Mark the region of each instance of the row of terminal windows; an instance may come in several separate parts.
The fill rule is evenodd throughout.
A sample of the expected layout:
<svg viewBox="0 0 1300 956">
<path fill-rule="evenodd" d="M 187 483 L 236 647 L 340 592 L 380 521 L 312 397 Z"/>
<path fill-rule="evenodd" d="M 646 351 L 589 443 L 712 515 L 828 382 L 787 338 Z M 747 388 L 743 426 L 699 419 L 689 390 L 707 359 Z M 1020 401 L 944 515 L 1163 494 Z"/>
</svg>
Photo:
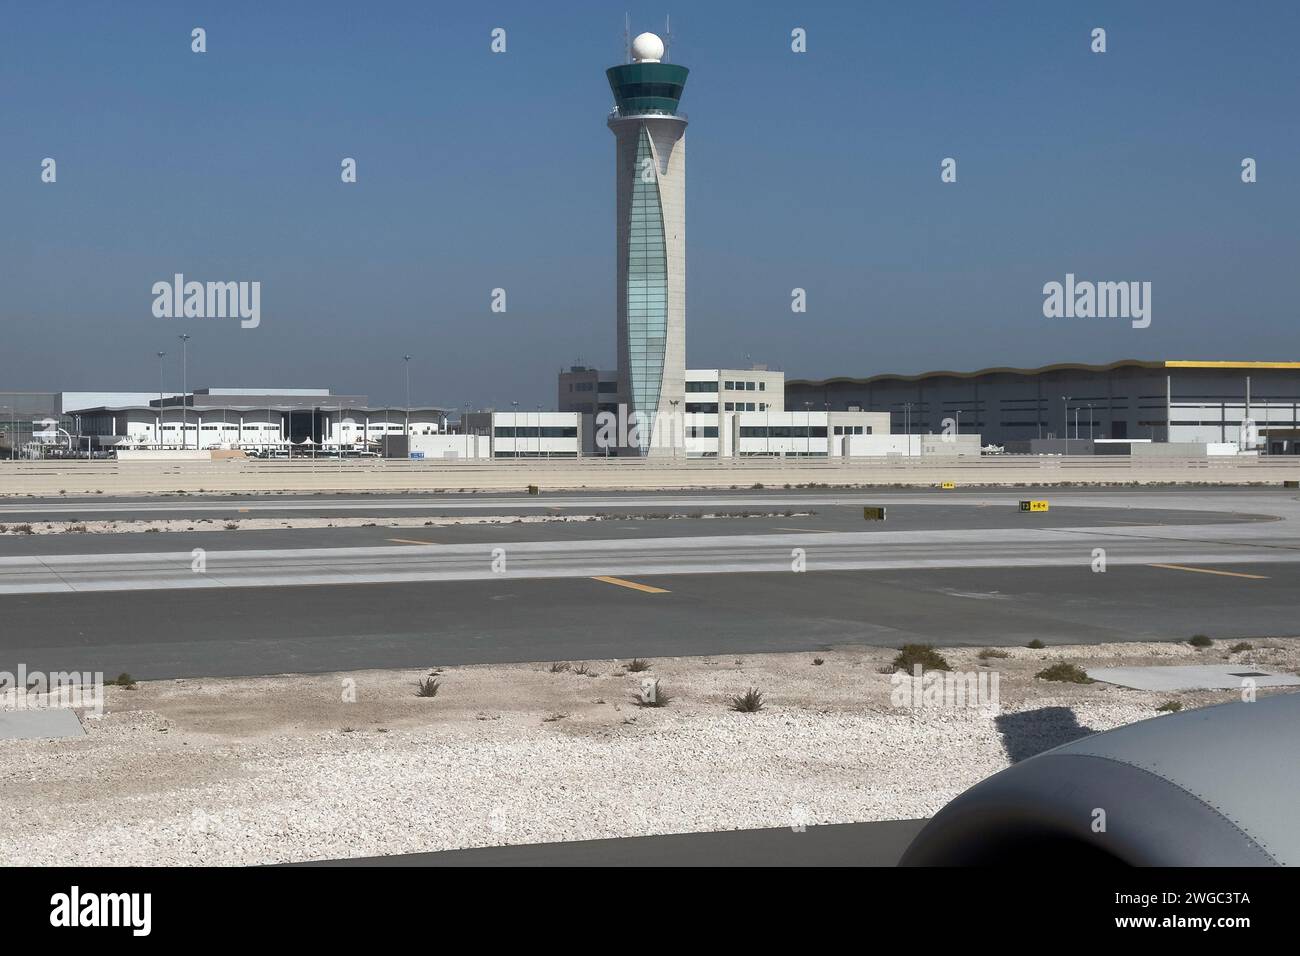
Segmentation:
<svg viewBox="0 0 1300 956">
<path fill-rule="evenodd" d="M 716 381 L 692 381 L 688 380 L 685 384 L 685 391 L 688 393 L 714 393 L 718 390 Z"/>
<path fill-rule="evenodd" d="M 840 426 L 838 425 L 834 427 L 834 435 L 853 435 L 872 434 L 872 429 L 868 426 Z"/>
<path fill-rule="evenodd" d="M 502 438 L 577 438 L 577 429 L 573 426 L 497 426 L 494 431 L 495 437 Z"/>
<path fill-rule="evenodd" d="M 723 404 L 723 410 L 727 412 L 752 412 L 757 411 L 764 412 L 769 410 L 768 404 L 764 403 L 742 402 L 728 402 Z M 693 414 L 716 414 L 718 410 L 718 403 L 687 402 L 685 408 L 685 412 Z"/>
<path fill-rule="evenodd" d="M 741 438 L 803 438 L 816 437 L 825 438 L 827 434 L 826 426 L 741 426 L 740 431 Z"/>
<path fill-rule="evenodd" d="M 723 385 L 725 390 L 748 391 L 765 391 L 765 381 L 760 381 L 756 382 L 752 381 L 724 381 Z"/>
<path fill-rule="evenodd" d="M 700 427 L 688 427 L 686 430 L 686 437 L 691 438 L 717 438 L 719 435 L 717 426 L 704 426 Z"/>
</svg>

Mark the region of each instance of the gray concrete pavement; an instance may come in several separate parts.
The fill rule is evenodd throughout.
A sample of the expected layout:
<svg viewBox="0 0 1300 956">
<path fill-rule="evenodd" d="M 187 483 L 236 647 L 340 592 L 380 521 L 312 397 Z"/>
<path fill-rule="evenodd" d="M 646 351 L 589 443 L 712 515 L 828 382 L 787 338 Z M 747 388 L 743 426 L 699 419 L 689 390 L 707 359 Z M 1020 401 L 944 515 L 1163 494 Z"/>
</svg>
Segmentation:
<svg viewBox="0 0 1300 956">
<path fill-rule="evenodd" d="M 584 578 L 497 580 L 417 584 L 26 595 L 0 597 L 0 668 L 104 670 L 148 679 L 188 676 L 230 676 L 480 663 L 816 651 L 852 644 L 1022 645 L 1035 638 L 1050 644 L 1185 639 L 1198 632 L 1228 641 L 1300 633 L 1295 597 L 1300 584 L 1300 564 L 1232 565 L 1243 577 L 1131 565 L 1096 574 L 1079 567 L 1004 569 L 1000 568 L 660 576 L 636 579 L 666 591 L 647 593 Z"/>
<path fill-rule="evenodd" d="M 761 534 L 607 538 L 599 540 L 535 541 L 502 540 L 469 544 L 397 544 L 380 547 L 227 550 L 205 546 L 200 558 L 189 551 L 0 556 L 0 594 L 304 586 L 483 580 L 496 577 L 525 578 L 755 573 L 797 570 L 857 570 L 918 568 L 1091 566 L 1096 548 L 1104 549 L 1108 565 L 1280 563 L 1300 561 L 1298 523 L 1225 524 L 1210 528 L 1188 525 L 1033 528 L 1031 515 L 1021 527 L 932 531 L 812 532 L 796 531 Z"/>
<path fill-rule="evenodd" d="M 1201 630 L 1216 636 L 1258 637 L 1296 633 L 1294 590 L 1300 579 L 1300 505 L 1292 493 L 1229 490 L 1054 493 L 1048 515 L 1020 515 L 1013 502 L 1034 493 L 1017 490 L 992 494 L 893 493 L 890 523 L 867 524 L 838 496 L 804 492 L 762 495 L 791 508 L 823 496 L 817 515 L 788 523 L 784 518 L 610 522 L 441 528 L 59 536 L 44 550 L 37 535 L 0 541 L 0 665 L 130 672 L 136 676 L 229 675 L 486 662 L 809 650 L 842 644 L 1005 644 L 1181 639 Z M 206 548 L 206 573 L 193 572 L 190 547 Z M 792 550 L 803 548 L 807 571 L 792 574 Z M 662 504 L 674 495 L 605 496 Z M 492 548 L 506 552 L 505 574 L 492 570 Z M 1107 573 L 1092 571 L 1096 548 L 1106 549 Z"/>
</svg>

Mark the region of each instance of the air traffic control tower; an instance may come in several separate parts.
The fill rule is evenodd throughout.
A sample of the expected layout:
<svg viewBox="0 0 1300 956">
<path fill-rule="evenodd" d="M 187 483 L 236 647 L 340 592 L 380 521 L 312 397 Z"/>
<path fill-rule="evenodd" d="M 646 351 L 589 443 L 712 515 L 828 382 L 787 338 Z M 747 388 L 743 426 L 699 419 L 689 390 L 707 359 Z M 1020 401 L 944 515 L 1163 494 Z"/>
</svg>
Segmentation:
<svg viewBox="0 0 1300 956">
<path fill-rule="evenodd" d="M 685 131 L 688 119 L 677 111 L 689 69 L 663 61 L 665 47 L 659 36 L 642 32 L 630 45 L 630 62 L 605 71 L 616 103 L 607 121 L 616 138 L 618 383 L 620 398 L 636 416 L 638 441 L 628 452 L 643 455 L 672 455 L 682 442 L 681 417 L 684 411 L 685 335 Z"/>
</svg>

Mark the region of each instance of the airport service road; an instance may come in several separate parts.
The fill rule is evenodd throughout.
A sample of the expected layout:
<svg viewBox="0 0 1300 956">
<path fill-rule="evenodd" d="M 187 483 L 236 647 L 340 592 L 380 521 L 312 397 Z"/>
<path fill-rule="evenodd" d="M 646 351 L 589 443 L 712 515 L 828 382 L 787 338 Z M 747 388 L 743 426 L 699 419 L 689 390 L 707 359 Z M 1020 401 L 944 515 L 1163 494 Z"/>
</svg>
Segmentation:
<svg viewBox="0 0 1300 956">
<path fill-rule="evenodd" d="M 1245 637 L 1296 632 L 1294 590 L 1300 579 L 1300 505 L 1291 494 L 1215 491 L 1191 493 L 1055 492 L 1048 515 L 1022 515 L 1014 507 L 1023 492 L 895 495 L 886 525 L 851 520 L 842 496 L 818 505 L 815 517 L 733 520 L 696 520 L 265 532 L 29 536 L 0 538 L 0 670 L 23 660 L 29 668 L 126 670 L 139 677 L 321 671 L 368 667 L 810 649 L 836 644 L 1064 642 L 1184 638 L 1196 632 Z M 322 547 L 247 547 L 261 536 L 284 534 Z M 798 508 L 814 494 L 774 494 L 772 506 Z M 346 544 L 338 535 L 362 532 L 388 541 Z M 195 573 L 189 547 L 206 549 L 206 571 Z M 1105 548 L 1108 572 L 1091 571 L 1095 548 Z M 807 571 L 792 573 L 795 549 L 802 551 Z M 504 571 L 493 571 L 493 550 L 505 553 Z M 30 551 L 47 539 L 61 546 Z M 66 542 L 94 543 L 68 552 Z M 661 505 L 667 496 L 637 496 Z"/>
</svg>

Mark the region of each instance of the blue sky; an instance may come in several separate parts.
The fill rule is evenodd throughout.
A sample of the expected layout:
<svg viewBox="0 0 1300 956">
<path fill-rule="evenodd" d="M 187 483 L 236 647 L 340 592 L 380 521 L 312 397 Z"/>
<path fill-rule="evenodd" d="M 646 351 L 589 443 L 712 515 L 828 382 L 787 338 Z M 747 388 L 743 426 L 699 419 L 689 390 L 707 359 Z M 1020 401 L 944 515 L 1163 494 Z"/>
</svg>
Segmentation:
<svg viewBox="0 0 1300 956">
<path fill-rule="evenodd" d="M 0 38 L 0 390 L 156 387 L 158 349 L 178 354 L 175 335 L 189 332 L 191 384 L 319 386 L 401 401 L 401 355 L 411 352 L 414 402 L 554 405 L 556 370 L 577 361 L 611 367 L 614 359 L 614 161 L 605 68 L 621 61 L 624 10 L 638 33 L 673 17 L 672 59 L 692 69 L 681 106 L 692 118 L 688 134 L 688 365 L 705 367 L 764 361 L 796 378 L 1137 358 L 1300 359 L 1294 278 L 1300 258 L 1300 94 L 1295 64 L 1300 5 L 1289 2 L 713 2 L 678 10 L 642 3 L 173 2 L 8 4 Z M 262 281 L 262 326 L 247 331 L 231 320 L 155 319 L 150 286 L 178 271 L 193 279 Z M 1042 286 L 1070 272 L 1083 279 L 1151 281 L 1153 323 L 1042 317 Z M 357 158 L 359 182 L 340 183 L 342 157 Z M 42 158 L 58 160 L 58 183 L 39 182 Z M 190 52 L 192 27 L 207 29 L 208 53 Z M 940 160 L 957 159 L 958 182 L 940 183 Z M 791 288 L 807 289 L 808 312 L 790 312 Z M 1090 53 L 1089 32 L 1106 28 L 1108 52 Z M 790 52 L 792 28 L 807 29 L 808 53 Z M 1257 159 L 1259 182 L 1241 183 L 1240 161 Z M 507 53 L 489 52 L 492 28 L 507 30 Z M 488 310 L 494 287 L 507 289 L 508 312 Z"/>
</svg>

